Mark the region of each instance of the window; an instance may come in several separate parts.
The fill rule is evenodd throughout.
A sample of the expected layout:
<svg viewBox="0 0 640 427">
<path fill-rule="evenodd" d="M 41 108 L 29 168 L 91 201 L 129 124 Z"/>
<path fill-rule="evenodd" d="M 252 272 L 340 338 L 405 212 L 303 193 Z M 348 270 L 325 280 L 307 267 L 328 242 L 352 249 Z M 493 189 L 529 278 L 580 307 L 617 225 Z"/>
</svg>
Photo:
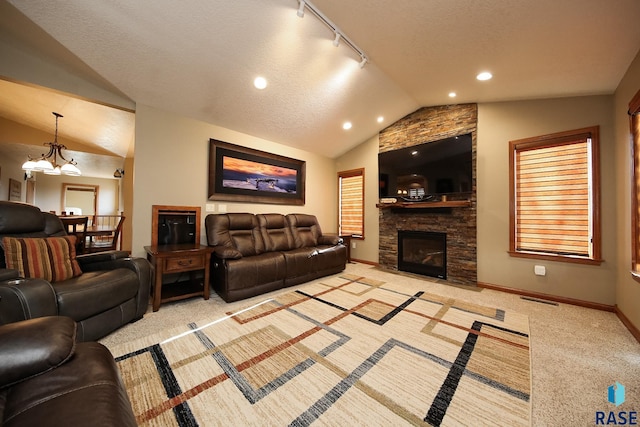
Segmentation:
<svg viewBox="0 0 640 427">
<path fill-rule="evenodd" d="M 364 169 L 355 169 L 357 170 L 344 171 L 338 173 L 339 189 L 339 234 L 342 236 L 348 235 L 358 238 L 364 238 Z"/>
<path fill-rule="evenodd" d="M 632 137 L 632 156 L 633 160 L 632 181 L 632 212 L 631 216 L 632 222 L 632 269 L 633 275 L 636 280 L 640 281 L 640 92 L 639 90 L 629 104 L 630 124 L 630 129 Z"/>
<path fill-rule="evenodd" d="M 598 142 L 599 126 L 514 141 L 510 141 L 510 254 L 514 256 L 591 264 L 600 264 L 601 260 L 599 189 L 599 155 Z"/>
</svg>

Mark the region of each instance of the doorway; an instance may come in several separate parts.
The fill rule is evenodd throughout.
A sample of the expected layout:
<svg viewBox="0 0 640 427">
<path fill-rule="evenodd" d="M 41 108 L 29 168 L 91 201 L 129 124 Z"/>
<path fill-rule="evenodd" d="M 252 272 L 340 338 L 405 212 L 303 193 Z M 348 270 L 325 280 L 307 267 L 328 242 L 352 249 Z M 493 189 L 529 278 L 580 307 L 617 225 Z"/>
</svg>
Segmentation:
<svg viewBox="0 0 640 427">
<path fill-rule="evenodd" d="M 63 184 L 62 201 L 61 211 L 66 213 L 68 215 L 75 215 L 92 216 L 96 214 L 98 210 L 97 202 L 98 198 L 99 186 L 95 185 L 75 184 Z"/>
<path fill-rule="evenodd" d="M 27 179 L 26 182 L 26 203 L 33 205 L 35 205 L 35 181 L 31 179 Z"/>
</svg>

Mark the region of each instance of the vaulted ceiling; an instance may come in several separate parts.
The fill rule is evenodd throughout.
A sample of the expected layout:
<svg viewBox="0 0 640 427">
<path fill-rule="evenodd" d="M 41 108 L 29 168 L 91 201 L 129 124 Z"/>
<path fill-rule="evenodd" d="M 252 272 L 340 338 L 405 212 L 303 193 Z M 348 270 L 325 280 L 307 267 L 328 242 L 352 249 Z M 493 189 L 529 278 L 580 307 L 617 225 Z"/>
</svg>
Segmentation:
<svg viewBox="0 0 640 427">
<path fill-rule="evenodd" d="M 1 0 L 0 35 L 27 49 L 37 50 L 103 88 L 123 95 L 132 101 L 334 158 L 369 138 L 393 122 L 423 106 L 601 94 L 612 94 L 640 47 L 640 3 L 636 0 L 348 0 L 313 0 L 309 5 L 319 11 L 369 59 L 361 69 L 361 56 L 344 41 L 334 47 L 335 32 L 307 9 L 303 19 L 297 16 L 299 0 L 190 0 L 186 3 L 169 0 L 51 1 L 45 0 Z M 109 135 L 117 127 L 107 118 L 97 122 L 92 131 L 117 139 L 108 150 L 119 156 L 127 154 L 133 136 Z M 23 100 L 0 97 L 0 116 L 7 118 Z M 53 122 L 48 105 L 27 121 L 42 121 L 41 129 L 51 129 Z M 83 120 L 65 115 L 64 132 L 82 132 L 73 127 Z M 263 91 L 253 87 L 253 79 L 262 75 L 269 83 Z M 107 140 L 88 134 L 86 144 L 110 144 Z M 494 79 L 478 82 L 477 73 L 490 70 Z M 350 130 L 341 127 L 346 120 L 353 124 Z"/>
</svg>

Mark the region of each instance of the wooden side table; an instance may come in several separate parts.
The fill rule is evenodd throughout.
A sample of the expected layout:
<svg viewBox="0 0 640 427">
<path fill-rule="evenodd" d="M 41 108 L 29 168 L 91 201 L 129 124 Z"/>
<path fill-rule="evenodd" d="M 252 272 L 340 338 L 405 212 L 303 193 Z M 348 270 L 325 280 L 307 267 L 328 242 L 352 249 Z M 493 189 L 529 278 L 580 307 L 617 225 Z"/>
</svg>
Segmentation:
<svg viewBox="0 0 640 427">
<path fill-rule="evenodd" d="M 145 246 L 147 258 L 155 268 L 155 275 L 153 285 L 153 312 L 159 311 L 161 303 L 179 300 L 196 296 L 203 296 L 205 300 L 209 300 L 210 290 L 210 261 L 213 248 L 208 246 L 197 244 L 178 244 L 174 245 L 167 245 Z M 190 280 L 173 284 L 168 284 L 163 287 L 163 275 L 171 273 L 181 273 L 190 272 Z M 195 271 L 204 270 L 204 283 L 200 284 L 195 279 Z"/>
<path fill-rule="evenodd" d="M 347 262 L 351 264 L 351 240 L 352 236 L 350 235 L 340 235 L 342 236 L 338 236 L 343 239 L 343 243 L 346 247 L 347 253 Z"/>
</svg>

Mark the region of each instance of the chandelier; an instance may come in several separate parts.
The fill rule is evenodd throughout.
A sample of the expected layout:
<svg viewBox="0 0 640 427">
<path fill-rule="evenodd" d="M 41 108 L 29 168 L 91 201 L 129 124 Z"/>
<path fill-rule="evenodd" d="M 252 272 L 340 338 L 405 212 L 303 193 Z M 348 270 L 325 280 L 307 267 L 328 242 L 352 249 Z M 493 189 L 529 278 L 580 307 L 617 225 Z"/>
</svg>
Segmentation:
<svg viewBox="0 0 640 427">
<path fill-rule="evenodd" d="M 64 116 L 55 112 L 51 112 L 56 118 L 56 125 L 54 141 L 42 144 L 49 147 L 49 152 L 43 155 L 38 159 L 34 160 L 31 156 L 28 156 L 28 160 L 22 165 L 22 169 L 26 171 L 29 176 L 31 172 L 36 172 L 40 171 L 50 175 L 60 175 L 62 174 L 74 176 L 81 176 L 81 171 L 77 168 L 77 164 L 73 159 L 67 160 L 62 154 L 62 150 L 67 148 L 65 145 L 59 144 L 57 140 L 58 134 L 58 119 Z M 61 167 L 58 163 L 58 158 L 65 162 Z"/>
</svg>

